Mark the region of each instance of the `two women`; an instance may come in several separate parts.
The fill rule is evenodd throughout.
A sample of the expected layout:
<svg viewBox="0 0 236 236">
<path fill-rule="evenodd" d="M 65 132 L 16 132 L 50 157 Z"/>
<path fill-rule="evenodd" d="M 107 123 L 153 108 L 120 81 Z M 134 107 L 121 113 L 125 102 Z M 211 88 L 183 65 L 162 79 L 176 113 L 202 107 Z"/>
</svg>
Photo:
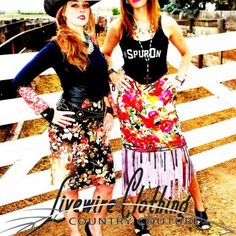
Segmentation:
<svg viewBox="0 0 236 236">
<path fill-rule="evenodd" d="M 120 19 L 115 20 L 110 26 L 102 51 L 106 57 L 109 65 L 108 73 L 111 81 L 119 90 L 119 94 L 117 99 L 118 111 L 118 116 L 121 124 L 122 142 L 123 146 L 122 151 L 123 162 L 122 167 L 122 172 L 123 190 L 126 191 L 129 182 L 136 170 L 140 167 L 143 172 L 142 183 L 137 191 L 130 190 L 131 201 L 135 203 L 142 185 L 152 187 L 159 186 L 162 191 L 166 188 L 165 196 L 174 198 L 176 195 L 176 181 L 178 185 L 178 196 L 183 189 L 188 190 L 192 196 L 195 204 L 196 223 L 199 228 L 207 230 L 210 226 L 201 198 L 197 179 L 187 148 L 186 142 L 181 130 L 181 125 L 177 115 L 174 101 L 176 93 L 176 88 L 182 85 L 185 80 L 185 74 L 191 62 L 191 55 L 180 30 L 177 24 L 172 18 L 160 13 L 160 7 L 157 0 L 121 0 L 121 12 Z M 169 42 L 173 44 L 181 54 L 181 60 L 176 77 L 172 79 L 166 75 L 167 71 L 167 50 Z M 111 54 L 118 43 L 120 45 L 123 55 L 124 61 L 123 72 L 119 73 L 112 68 Z M 143 215 L 136 210 L 133 214 L 134 220 L 134 225 L 137 235 L 150 235 Z"/>
<path fill-rule="evenodd" d="M 50 158 L 52 166 L 52 182 L 59 185 L 66 177 L 71 176 L 64 186 L 64 196 L 68 199 L 78 199 L 78 190 L 95 185 L 96 187 L 93 196 L 94 199 L 109 200 L 111 199 L 113 187 L 115 182 L 115 175 L 110 147 L 106 140 L 106 133 L 110 130 L 113 120 L 113 112 L 107 97 L 108 93 L 110 92 L 109 87 L 106 61 L 99 49 L 92 39 L 94 35 L 94 22 L 91 7 L 96 1 L 45 0 L 44 5 L 46 13 L 57 19 L 58 31 L 56 37 L 47 44 L 16 76 L 13 83 L 18 92 L 34 110 L 36 114 L 41 114 L 44 118 L 50 122 L 49 133 L 51 152 Z M 36 94 L 31 85 L 32 80 L 42 72 L 50 67 L 54 68 L 60 80 L 63 91 L 62 95 L 55 108 L 51 107 Z M 81 235 L 78 228 L 78 214 L 76 209 L 70 209 L 64 212 L 67 221 L 71 236 L 77 236 Z M 103 208 L 101 212 L 93 215 L 93 224 L 86 224 L 85 228 L 87 235 L 100 236 L 102 235 L 101 225 L 97 224 L 99 218 L 104 218 L 106 215 L 106 208 Z M 70 219 L 73 219 L 73 224 L 70 223 Z"/>
<path fill-rule="evenodd" d="M 182 133 L 179 119 L 176 113 L 174 101 L 176 88 L 184 82 L 186 72 L 190 63 L 191 57 L 189 50 L 175 21 L 171 18 L 161 14 L 159 5 L 156 0 L 121 0 L 121 18 L 111 24 L 103 49 L 110 67 L 108 71 L 111 81 L 119 89 L 118 104 L 119 108 L 118 113 L 121 125 L 123 148 L 122 152 L 123 164 L 122 176 L 124 185 L 124 193 L 135 170 L 141 167 L 143 171 L 142 185 L 154 187 L 159 185 L 163 190 L 167 186 L 166 196 L 176 196 L 175 182 L 177 178 L 179 194 L 183 188 L 190 191 L 195 203 L 196 223 L 202 230 L 210 227 L 203 205 L 196 176 L 187 149 L 186 142 Z M 78 199 L 78 190 L 92 185 L 96 185 L 94 197 L 100 196 L 102 200 L 110 200 L 115 177 L 110 147 L 105 142 L 105 133 L 110 130 L 112 119 L 112 111 L 107 96 L 109 91 L 106 62 L 89 35 L 93 21 L 90 7 L 95 1 L 79 1 L 45 0 L 45 9 L 47 13 L 57 19 L 58 27 L 57 36 L 43 48 L 31 62 L 22 69 L 13 82 L 19 93 L 34 110 L 50 122 L 49 134 L 51 147 L 52 175 L 54 182 L 60 181 L 69 175 L 73 175 L 65 185 L 65 197 L 71 199 Z M 43 71 L 52 66 L 58 75 L 64 91 L 56 109 L 52 108 L 36 95 L 30 84 L 33 79 Z M 178 49 L 182 57 L 177 76 L 173 79 L 166 76 L 167 70 L 166 54 L 169 41 Z M 112 69 L 111 54 L 114 48 L 119 42 L 124 58 L 124 70 L 125 74 L 116 72 Z M 138 236 L 149 234 L 144 216 L 137 211 L 133 213 L 135 230 Z M 102 235 L 101 227 L 97 224 L 91 225 L 86 224 L 87 235 Z M 72 236 L 80 235 L 77 222 L 72 225 L 68 223 Z M 78 217 L 77 213 L 72 210 L 64 213 L 67 221 L 74 217 L 74 223 Z M 131 199 L 134 204 L 137 199 L 138 191 L 130 191 Z M 105 217 L 105 207 L 101 214 L 93 214 L 94 221 L 100 217 Z"/>
</svg>

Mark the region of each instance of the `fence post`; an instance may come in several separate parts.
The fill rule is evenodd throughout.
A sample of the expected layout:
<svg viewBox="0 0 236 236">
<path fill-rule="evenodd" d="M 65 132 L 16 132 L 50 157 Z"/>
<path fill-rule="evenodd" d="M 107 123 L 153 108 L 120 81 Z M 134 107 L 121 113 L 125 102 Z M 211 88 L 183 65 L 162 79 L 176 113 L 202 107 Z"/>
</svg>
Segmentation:
<svg viewBox="0 0 236 236">
<path fill-rule="evenodd" d="M 202 68 L 203 66 L 203 54 L 199 55 L 198 54 L 198 59 L 197 64 L 198 68 Z"/>
<path fill-rule="evenodd" d="M 223 18 L 217 20 L 217 27 L 218 33 L 222 33 L 225 32 L 225 19 L 221 19 Z"/>
<path fill-rule="evenodd" d="M 195 19 L 191 17 L 189 20 L 189 30 L 190 36 L 192 34 L 194 30 L 193 29 Z M 202 68 L 203 66 L 203 55 L 199 55 L 198 57 L 197 64 L 198 68 Z"/>
<path fill-rule="evenodd" d="M 189 32 L 190 34 L 193 33 L 193 32 L 194 21 L 195 19 L 191 17 L 189 20 Z"/>
<path fill-rule="evenodd" d="M 217 20 L 217 27 L 218 33 L 222 33 L 225 32 L 225 19 L 221 19 L 223 18 Z M 220 54 L 220 64 L 223 64 L 223 51 L 221 51 Z"/>
</svg>

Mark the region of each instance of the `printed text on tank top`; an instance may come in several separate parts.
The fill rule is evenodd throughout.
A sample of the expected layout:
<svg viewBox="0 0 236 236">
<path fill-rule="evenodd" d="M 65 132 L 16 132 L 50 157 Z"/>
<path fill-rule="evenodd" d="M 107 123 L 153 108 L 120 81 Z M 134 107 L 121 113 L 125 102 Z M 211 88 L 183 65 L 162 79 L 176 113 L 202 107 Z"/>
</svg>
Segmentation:
<svg viewBox="0 0 236 236">
<path fill-rule="evenodd" d="M 163 31 L 161 24 L 161 21 L 159 21 L 159 27 L 157 31 L 153 32 L 148 38 L 146 33 L 143 37 L 132 37 L 125 32 L 123 34 L 120 43 L 119 43 L 121 48 L 124 60 L 123 68 L 126 74 L 132 78 L 136 81 L 141 84 L 146 84 L 153 83 L 164 75 L 167 71 L 167 64 L 166 60 L 168 45 L 168 38 Z"/>
</svg>

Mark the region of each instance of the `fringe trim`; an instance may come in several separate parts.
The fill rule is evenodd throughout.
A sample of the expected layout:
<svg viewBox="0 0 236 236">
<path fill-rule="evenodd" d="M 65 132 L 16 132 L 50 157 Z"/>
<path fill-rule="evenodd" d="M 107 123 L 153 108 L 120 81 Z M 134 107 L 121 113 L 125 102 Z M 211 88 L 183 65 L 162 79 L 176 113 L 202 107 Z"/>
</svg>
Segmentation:
<svg viewBox="0 0 236 236">
<path fill-rule="evenodd" d="M 166 186 L 167 186 L 165 194 L 166 199 L 170 197 L 175 198 L 176 194 L 176 191 L 178 191 L 178 197 L 180 197 L 183 190 L 189 191 L 188 190 L 191 180 L 194 175 L 195 171 L 186 146 L 182 148 L 178 148 L 173 150 L 164 151 L 146 152 L 142 152 L 129 149 L 122 147 L 122 192 L 124 196 L 128 187 L 128 183 L 134 174 L 137 169 L 141 167 L 143 170 L 143 174 L 141 182 L 139 186 L 135 192 L 131 188 L 128 193 L 129 195 L 134 196 L 138 194 L 143 186 L 151 188 L 160 187 L 160 191 L 163 192 Z M 137 181 L 138 177 L 137 175 L 134 181 Z"/>
</svg>

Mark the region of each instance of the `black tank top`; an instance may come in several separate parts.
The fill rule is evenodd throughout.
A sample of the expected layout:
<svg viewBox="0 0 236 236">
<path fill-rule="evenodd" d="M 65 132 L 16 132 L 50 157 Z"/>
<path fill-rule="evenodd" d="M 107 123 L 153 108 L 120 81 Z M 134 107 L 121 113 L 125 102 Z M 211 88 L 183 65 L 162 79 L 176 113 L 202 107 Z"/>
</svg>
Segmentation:
<svg viewBox="0 0 236 236">
<path fill-rule="evenodd" d="M 168 39 L 164 33 L 162 29 L 160 21 L 159 22 L 159 27 L 156 33 L 154 34 L 151 46 L 150 48 L 150 40 L 140 41 L 142 45 L 143 49 L 141 47 L 138 41 L 129 36 L 125 32 L 123 35 L 119 43 L 123 54 L 124 60 L 124 65 L 123 67 L 126 74 L 136 81 L 141 84 L 146 84 L 145 77 L 147 73 L 147 63 L 144 56 L 148 53 L 150 58 L 149 65 L 149 74 L 151 78 L 148 83 L 155 82 L 157 80 L 167 72 L 167 62 L 166 60 L 168 44 L 169 43 Z"/>
</svg>

